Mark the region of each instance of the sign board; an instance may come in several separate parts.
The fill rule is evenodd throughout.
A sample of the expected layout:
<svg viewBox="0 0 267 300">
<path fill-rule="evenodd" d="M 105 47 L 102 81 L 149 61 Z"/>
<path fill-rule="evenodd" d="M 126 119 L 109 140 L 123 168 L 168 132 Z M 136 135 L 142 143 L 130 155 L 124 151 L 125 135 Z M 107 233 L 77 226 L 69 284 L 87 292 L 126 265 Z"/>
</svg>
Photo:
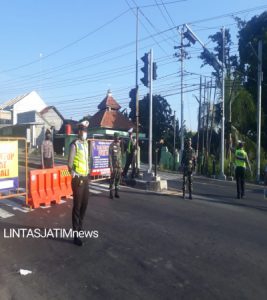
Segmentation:
<svg viewBox="0 0 267 300">
<path fill-rule="evenodd" d="M 92 140 L 91 143 L 91 170 L 90 175 L 92 176 L 96 176 L 101 175 L 108 176 L 110 175 L 109 160 L 109 145 L 110 145 L 112 141 L 102 140 Z"/>
<path fill-rule="evenodd" d="M 13 189 L 18 188 L 18 141 L 0 141 L 0 192 L 7 191 Z"/>
</svg>

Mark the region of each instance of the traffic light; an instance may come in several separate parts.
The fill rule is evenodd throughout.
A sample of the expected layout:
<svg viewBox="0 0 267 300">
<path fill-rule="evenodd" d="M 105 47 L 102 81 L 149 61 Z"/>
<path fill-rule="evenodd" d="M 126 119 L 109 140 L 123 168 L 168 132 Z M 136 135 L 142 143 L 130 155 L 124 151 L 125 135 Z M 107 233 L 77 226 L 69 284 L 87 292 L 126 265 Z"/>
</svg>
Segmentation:
<svg viewBox="0 0 267 300">
<path fill-rule="evenodd" d="M 152 79 L 155 80 L 157 79 L 157 66 L 156 62 L 153 62 L 153 68 Z"/>
<path fill-rule="evenodd" d="M 140 79 L 143 84 L 147 87 L 149 86 L 149 64 L 150 66 L 149 54 L 147 53 L 145 53 L 143 57 L 140 59 L 144 62 L 144 66 L 141 69 L 141 70 L 144 74 L 144 77 Z"/>
</svg>

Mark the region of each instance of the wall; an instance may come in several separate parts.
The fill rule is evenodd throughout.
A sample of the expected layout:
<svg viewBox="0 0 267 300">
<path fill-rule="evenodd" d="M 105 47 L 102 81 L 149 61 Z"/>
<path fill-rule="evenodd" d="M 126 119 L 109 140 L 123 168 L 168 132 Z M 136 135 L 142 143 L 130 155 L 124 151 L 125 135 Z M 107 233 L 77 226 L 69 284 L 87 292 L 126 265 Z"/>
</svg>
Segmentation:
<svg viewBox="0 0 267 300">
<path fill-rule="evenodd" d="M 45 103 L 35 91 L 34 91 L 27 95 L 15 104 L 14 103 L 13 110 L 13 125 L 16 124 L 17 124 L 17 114 L 20 113 L 34 110 L 38 112 L 42 110 L 46 107 L 46 104 Z"/>
</svg>

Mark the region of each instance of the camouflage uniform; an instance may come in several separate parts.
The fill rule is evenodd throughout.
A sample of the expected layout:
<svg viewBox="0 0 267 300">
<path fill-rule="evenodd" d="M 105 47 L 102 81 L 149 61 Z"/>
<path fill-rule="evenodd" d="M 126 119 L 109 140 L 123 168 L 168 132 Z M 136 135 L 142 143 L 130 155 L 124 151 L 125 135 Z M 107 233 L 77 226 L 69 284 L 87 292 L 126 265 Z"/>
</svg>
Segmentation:
<svg viewBox="0 0 267 300">
<path fill-rule="evenodd" d="M 121 178 L 122 164 L 122 157 L 120 141 L 116 141 L 116 140 L 110 144 L 109 149 L 109 163 L 111 172 L 110 185 L 109 190 L 110 188 L 110 197 L 112 200 L 113 196 L 113 192 L 115 186 L 115 197 L 119 198 L 119 196 L 118 191 Z"/>
<path fill-rule="evenodd" d="M 181 165 L 183 169 L 183 184 L 182 188 L 183 192 L 183 198 L 185 198 L 186 182 L 187 180 L 188 184 L 189 199 L 192 199 L 192 173 L 195 167 L 195 152 L 194 150 L 191 146 L 191 140 L 190 138 L 187 142 L 186 140 L 185 148 L 182 155 Z"/>
</svg>

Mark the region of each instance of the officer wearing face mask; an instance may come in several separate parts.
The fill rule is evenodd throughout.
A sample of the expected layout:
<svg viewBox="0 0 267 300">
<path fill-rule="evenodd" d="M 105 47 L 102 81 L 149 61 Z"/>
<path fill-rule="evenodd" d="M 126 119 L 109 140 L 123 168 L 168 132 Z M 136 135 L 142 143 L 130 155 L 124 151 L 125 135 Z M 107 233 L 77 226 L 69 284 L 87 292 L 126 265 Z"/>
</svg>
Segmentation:
<svg viewBox="0 0 267 300">
<path fill-rule="evenodd" d="M 68 160 L 68 169 L 72 176 L 72 182 L 71 182 L 73 194 L 73 199 L 72 222 L 73 230 L 79 232 L 83 230 L 83 221 L 85 214 L 88 202 L 89 194 L 89 180 L 88 176 L 89 172 L 89 155 L 88 151 L 87 130 L 89 123 L 88 121 L 82 121 L 78 126 L 78 138 L 73 141 L 70 145 L 70 148 Z M 82 246 L 83 242 L 76 234 L 73 241 L 75 245 Z"/>
<path fill-rule="evenodd" d="M 45 133 L 45 139 L 42 143 L 41 148 L 41 158 L 42 168 L 44 169 L 49 168 L 53 168 L 54 166 L 54 151 L 53 144 L 51 140 L 51 132 L 48 128 Z"/>
</svg>

